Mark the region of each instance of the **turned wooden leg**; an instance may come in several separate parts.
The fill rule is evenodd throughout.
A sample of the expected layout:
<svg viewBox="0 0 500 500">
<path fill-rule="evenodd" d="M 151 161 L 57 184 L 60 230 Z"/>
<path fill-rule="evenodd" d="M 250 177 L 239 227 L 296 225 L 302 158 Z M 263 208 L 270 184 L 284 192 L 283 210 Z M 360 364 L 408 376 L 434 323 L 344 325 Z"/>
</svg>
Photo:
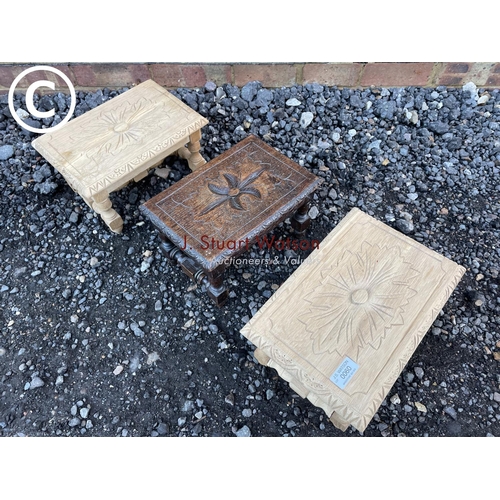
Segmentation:
<svg viewBox="0 0 500 500">
<path fill-rule="evenodd" d="M 190 155 L 188 161 L 189 166 L 192 171 L 196 170 L 206 163 L 205 159 L 201 155 L 199 152 L 200 148 L 201 130 L 198 130 L 190 135 L 190 140 L 187 146 L 188 151 L 189 149 Z"/>
<path fill-rule="evenodd" d="M 123 221 L 119 214 L 112 208 L 112 204 L 109 198 L 108 193 L 103 192 L 93 196 L 93 201 L 92 208 L 100 215 L 102 219 L 105 223 L 113 232 L 118 233 L 122 232 L 123 225 Z"/>
<path fill-rule="evenodd" d="M 187 160 L 191 157 L 191 154 L 188 148 L 184 146 L 183 146 L 177 150 L 176 153 L 180 158 Z"/>
<path fill-rule="evenodd" d="M 208 295 L 215 303 L 219 307 L 225 303 L 229 296 L 228 291 L 223 282 L 225 265 L 218 266 L 215 270 L 211 271 L 204 270 L 201 266 L 170 241 L 163 233 L 159 232 L 161 242 L 160 249 L 165 256 L 178 264 L 184 273 L 197 283 L 205 286 Z"/>
<path fill-rule="evenodd" d="M 293 217 L 291 221 L 292 226 L 294 230 L 299 236 L 303 235 L 309 226 L 311 222 L 311 220 L 308 214 L 310 202 L 308 199 L 296 212 Z"/>
<path fill-rule="evenodd" d="M 208 279 L 207 293 L 217 306 L 222 306 L 227 300 L 229 295 L 228 290 L 224 285 L 223 280 L 225 267 L 224 263 L 212 271 L 206 271 L 205 269 L 205 274 Z"/>
</svg>

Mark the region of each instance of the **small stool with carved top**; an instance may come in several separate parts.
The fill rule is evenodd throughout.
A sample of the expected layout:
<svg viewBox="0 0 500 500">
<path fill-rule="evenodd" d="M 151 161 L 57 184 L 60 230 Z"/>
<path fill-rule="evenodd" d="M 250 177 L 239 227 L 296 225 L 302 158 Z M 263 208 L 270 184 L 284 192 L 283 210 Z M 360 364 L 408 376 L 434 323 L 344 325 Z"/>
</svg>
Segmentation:
<svg viewBox="0 0 500 500">
<path fill-rule="evenodd" d="M 120 189 L 133 180 L 138 181 L 145 177 L 149 170 L 159 165 L 164 158 L 175 153 L 187 160 L 191 169 L 195 170 L 206 162 L 200 154 L 201 129 L 208 121 L 165 89 L 150 79 L 70 121 L 61 128 L 37 138 L 32 142 L 32 146 L 63 176 L 72 189 L 80 195 L 90 208 L 96 211 L 112 232 L 121 233 L 124 219 L 113 209 L 109 194 Z"/>
<path fill-rule="evenodd" d="M 293 216 L 291 223 L 297 235 L 303 235 L 310 223 L 308 209 L 310 197 L 322 180 L 254 136 L 250 136 L 139 207 L 145 217 L 151 221 L 160 234 L 162 252 L 176 261 L 190 278 L 206 286 L 208 294 L 217 305 L 222 305 L 228 299 L 228 290 L 224 283 L 224 270 L 232 258 L 245 252 L 260 238 L 287 218 Z"/>
</svg>

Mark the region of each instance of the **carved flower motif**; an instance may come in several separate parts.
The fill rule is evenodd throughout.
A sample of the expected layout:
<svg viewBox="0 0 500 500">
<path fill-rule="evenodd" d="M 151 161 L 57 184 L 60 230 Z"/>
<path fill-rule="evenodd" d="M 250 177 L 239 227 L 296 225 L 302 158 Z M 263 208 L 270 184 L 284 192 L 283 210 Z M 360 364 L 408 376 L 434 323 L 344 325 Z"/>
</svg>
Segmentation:
<svg viewBox="0 0 500 500">
<path fill-rule="evenodd" d="M 200 215 L 204 215 L 221 205 L 227 201 L 230 207 L 237 210 L 247 210 L 241 203 L 241 196 L 247 194 L 260 199 L 261 197 L 259 190 L 250 185 L 265 171 L 265 167 L 260 169 L 255 171 L 242 180 L 236 175 L 225 173 L 223 175 L 227 183 L 227 186 L 224 185 L 220 186 L 212 183 L 208 183 L 208 189 L 213 193 L 221 197 L 220 198 L 206 206 Z"/>
<path fill-rule="evenodd" d="M 313 350 L 317 355 L 326 352 L 331 353 L 340 346 L 348 347 L 356 344 L 359 349 L 370 343 L 377 350 L 392 326 L 404 324 L 404 308 L 417 292 L 410 285 L 418 274 L 402 256 L 398 247 L 389 248 L 364 242 L 359 252 L 346 250 L 337 263 L 323 273 L 324 278 L 319 285 L 304 298 L 312 305 L 300 319 L 311 333 L 310 337 L 313 342 Z"/>
</svg>

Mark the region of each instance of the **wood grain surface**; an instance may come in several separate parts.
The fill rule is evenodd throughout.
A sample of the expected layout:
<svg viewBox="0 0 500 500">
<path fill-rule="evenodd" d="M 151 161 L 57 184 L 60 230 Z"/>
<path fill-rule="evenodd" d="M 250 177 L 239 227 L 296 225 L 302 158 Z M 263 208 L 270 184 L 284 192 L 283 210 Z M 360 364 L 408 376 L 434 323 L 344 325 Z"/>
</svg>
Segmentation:
<svg viewBox="0 0 500 500">
<path fill-rule="evenodd" d="M 453 291 L 465 271 L 462 267 L 358 210 L 353 209 L 244 327 L 240 332 L 257 346 L 256 358 L 265 364 L 276 369 L 298 394 L 324 409 L 335 425 L 344 430 L 350 425 L 363 432 L 416 348 Z"/>
</svg>

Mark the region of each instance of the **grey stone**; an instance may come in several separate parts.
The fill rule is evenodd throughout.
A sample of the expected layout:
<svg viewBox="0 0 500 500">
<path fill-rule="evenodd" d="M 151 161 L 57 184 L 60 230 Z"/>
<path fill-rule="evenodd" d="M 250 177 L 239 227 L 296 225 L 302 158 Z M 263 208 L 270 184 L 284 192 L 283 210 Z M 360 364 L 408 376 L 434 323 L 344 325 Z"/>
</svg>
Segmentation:
<svg viewBox="0 0 500 500">
<path fill-rule="evenodd" d="M 359 96 L 355 94 L 352 94 L 350 98 L 350 105 L 356 108 L 362 108 L 365 106 L 363 102 Z"/>
<path fill-rule="evenodd" d="M 33 378 L 30 384 L 30 389 L 33 389 L 41 387 L 45 385 L 44 381 L 41 378 L 37 377 L 33 377 Z"/>
<path fill-rule="evenodd" d="M 413 223 L 404 219 L 397 219 L 395 223 L 397 229 L 402 232 L 406 234 L 410 234 L 414 231 L 414 227 Z"/>
<path fill-rule="evenodd" d="M 93 109 L 97 107 L 104 102 L 105 98 L 104 100 L 103 94 L 101 90 L 99 90 L 95 92 L 87 95 L 85 99 L 86 104 L 88 105 L 90 109 Z"/>
<path fill-rule="evenodd" d="M 257 81 L 253 81 L 248 83 L 241 89 L 241 96 L 245 101 L 250 102 L 252 101 L 257 94 L 258 90 L 262 87 L 261 83 Z"/>
<path fill-rule="evenodd" d="M 136 336 L 141 338 L 144 337 L 144 331 L 140 328 L 138 324 L 134 322 L 135 323 L 131 323 L 130 328 L 134 334 Z"/>
<path fill-rule="evenodd" d="M 312 206 L 309 210 L 308 214 L 310 218 L 314 220 L 318 216 L 319 212 L 318 208 L 316 206 Z"/>
<path fill-rule="evenodd" d="M 44 179 L 51 177 L 52 173 L 51 169 L 50 168 L 47 164 L 44 164 L 33 173 L 33 179 L 36 183 L 40 183 L 44 181 Z"/>
<path fill-rule="evenodd" d="M 23 266 L 24 267 L 17 268 L 14 270 L 13 275 L 16 278 L 18 278 L 25 274 L 27 271 L 27 267 Z"/>
<path fill-rule="evenodd" d="M 36 129 L 40 129 L 42 128 L 41 124 L 42 125 L 40 121 L 29 118 L 28 118 L 24 120 L 25 124 Z M 30 131 L 22 127 L 21 131 L 25 136 L 31 137 L 36 135 L 36 133 Z"/>
<path fill-rule="evenodd" d="M 446 123 L 439 121 L 435 121 L 427 124 L 427 128 L 433 132 L 440 135 L 447 133 L 449 130 L 449 125 Z"/>
<path fill-rule="evenodd" d="M 216 82 L 210 81 L 206 82 L 206 83 L 204 87 L 206 91 L 211 92 L 215 92 L 217 88 Z"/>
<path fill-rule="evenodd" d="M 296 107 L 301 105 L 302 104 L 298 99 L 294 98 L 291 98 L 287 100 L 286 103 L 287 106 Z"/>
<path fill-rule="evenodd" d="M 39 184 L 35 184 L 34 189 L 34 190 L 46 195 L 50 194 L 56 190 L 58 186 L 57 184 L 53 182 L 46 181 L 44 182 Z"/>
<path fill-rule="evenodd" d="M 424 370 L 420 367 L 416 367 L 414 370 L 416 376 L 420 379 L 422 379 L 424 375 Z"/>
<path fill-rule="evenodd" d="M 255 101 L 255 105 L 259 107 L 263 107 L 267 106 L 272 102 L 273 98 L 273 92 L 267 89 L 262 89 L 258 90 L 257 95 Z"/>
<path fill-rule="evenodd" d="M 324 91 L 324 87 L 321 85 L 315 82 L 313 82 L 305 85 L 306 89 L 315 93 L 320 93 Z"/>
<path fill-rule="evenodd" d="M 81 421 L 79 418 L 75 417 L 70 420 L 68 425 L 71 427 L 75 427 L 80 425 Z"/>
<path fill-rule="evenodd" d="M 368 146 L 367 151 L 369 151 L 373 149 L 380 149 L 381 141 L 382 140 L 374 140 L 376 141 L 372 141 Z"/>
<path fill-rule="evenodd" d="M 194 405 L 193 401 L 190 400 L 186 400 L 182 408 L 182 411 L 185 412 L 189 412 L 193 410 L 194 409 Z"/>
<path fill-rule="evenodd" d="M 328 197 L 333 200 L 337 199 L 338 195 L 335 189 L 332 188 L 328 193 Z"/>
<path fill-rule="evenodd" d="M 20 108 L 16 110 L 16 113 L 19 118 L 24 121 L 30 117 L 30 113 L 23 109 L 24 108 Z"/>
<path fill-rule="evenodd" d="M 5 146 L 0 146 L 0 160 L 7 160 L 10 158 L 14 155 L 14 150 L 13 146 L 9 145 L 3 145 Z"/>
<path fill-rule="evenodd" d="M 314 117 L 313 113 L 309 112 L 303 112 L 301 115 L 300 120 L 300 124 L 302 128 L 307 128 L 310 124 L 313 121 Z"/>
<path fill-rule="evenodd" d="M 80 416 L 84 419 L 86 419 L 89 413 L 89 409 L 87 408 L 81 408 L 80 411 Z"/>
<path fill-rule="evenodd" d="M 374 108 L 375 114 L 381 118 L 384 119 L 392 120 L 396 111 L 397 107 L 395 101 L 389 101 L 379 100 Z"/>
<path fill-rule="evenodd" d="M 245 408 L 242 412 L 243 417 L 251 417 L 252 415 L 252 410 L 247 408 Z"/>
<path fill-rule="evenodd" d="M 457 418 L 457 413 L 455 409 L 452 407 L 449 406 L 445 407 L 443 411 L 456 421 Z"/>
<path fill-rule="evenodd" d="M 156 429 L 159 435 L 166 435 L 168 432 L 168 427 L 166 423 L 161 422 Z"/>
<path fill-rule="evenodd" d="M 66 100 L 64 95 L 60 93 L 56 95 L 52 98 L 57 106 L 59 113 L 64 112 L 67 108 Z"/>
<path fill-rule="evenodd" d="M 476 101 L 479 99 L 477 87 L 473 82 L 469 82 L 462 87 L 462 88 L 464 92 L 469 92 L 470 97 Z"/>
<path fill-rule="evenodd" d="M 246 426 L 244 426 L 235 432 L 235 435 L 238 437 L 251 437 L 251 432 L 248 426 L 244 425 Z"/>
</svg>

